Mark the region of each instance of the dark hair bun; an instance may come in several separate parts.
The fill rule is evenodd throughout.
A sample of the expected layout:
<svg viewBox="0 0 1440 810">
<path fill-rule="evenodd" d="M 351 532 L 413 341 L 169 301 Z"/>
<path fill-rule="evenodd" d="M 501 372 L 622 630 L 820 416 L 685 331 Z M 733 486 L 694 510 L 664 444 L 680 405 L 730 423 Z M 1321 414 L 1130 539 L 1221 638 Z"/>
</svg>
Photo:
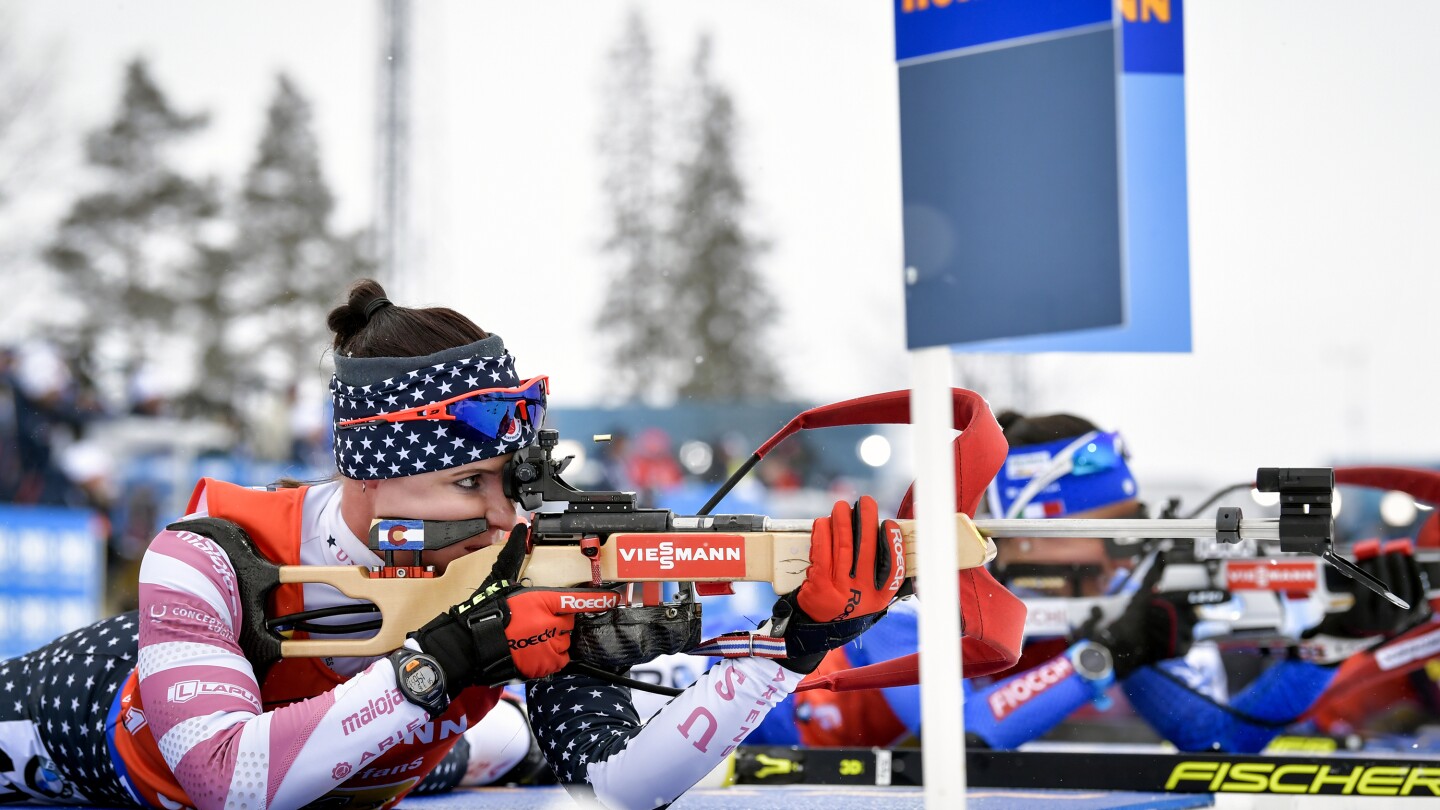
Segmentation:
<svg viewBox="0 0 1440 810">
<path fill-rule="evenodd" d="M 328 327 L 334 334 L 333 346 L 337 351 L 341 350 L 352 342 L 369 321 L 365 311 L 370 303 L 380 298 L 387 297 L 385 291 L 379 283 L 371 279 L 361 279 L 351 286 L 347 302 L 336 307 L 329 313 L 327 320 Z"/>
</svg>

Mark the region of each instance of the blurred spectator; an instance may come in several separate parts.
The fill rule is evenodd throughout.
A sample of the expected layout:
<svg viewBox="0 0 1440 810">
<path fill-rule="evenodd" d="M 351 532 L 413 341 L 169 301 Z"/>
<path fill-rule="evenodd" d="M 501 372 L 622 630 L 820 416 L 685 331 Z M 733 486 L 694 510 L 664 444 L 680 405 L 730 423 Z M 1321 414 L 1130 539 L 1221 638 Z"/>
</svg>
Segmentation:
<svg viewBox="0 0 1440 810">
<path fill-rule="evenodd" d="M 77 395 L 71 372 L 58 352 L 46 344 L 34 343 L 6 355 L 3 380 L 5 417 L 0 422 L 6 433 L 4 438 L 5 458 L 0 464 L 0 499 L 11 502 L 59 506 L 84 506 L 88 502 L 84 492 L 75 486 L 60 467 L 61 452 L 82 435 L 86 423 L 96 414 L 94 408 Z"/>
<path fill-rule="evenodd" d="M 759 466 L 758 470 L 761 480 L 768 489 L 778 492 L 786 492 L 800 489 L 805 483 L 803 471 L 797 468 L 796 462 L 803 460 L 803 442 L 796 440 L 791 440 L 775 448 Z"/>
<path fill-rule="evenodd" d="M 290 437 L 290 460 L 305 467 L 320 470 L 331 470 L 334 465 L 331 443 L 333 421 L 330 398 L 321 392 L 315 392 L 314 397 L 306 397 L 297 386 L 292 386 L 289 395 L 289 411 L 287 423 Z"/>
<path fill-rule="evenodd" d="M 146 417 L 157 417 L 169 415 L 173 411 L 172 402 L 176 389 L 159 370 L 152 366 L 146 366 L 136 371 L 129 380 L 127 394 L 130 415 Z"/>
<path fill-rule="evenodd" d="M 19 442 L 17 418 L 17 393 L 13 373 L 16 352 L 9 347 L 0 347 L 0 502 L 12 502 L 20 485 L 21 470 L 18 448 Z"/>
<path fill-rule="evenodd" d="M 596 489 L 620 491 L 635 491 L 635 484 L 631 481 L 628 471 L 630 444 L 628 435 L 622 430 L 614 429 L 609 432 L 611 439 L 607 442 L 597 442 L 596 461 L 603 473 L 595 485 Z"/>
<path fill-rule="evenodd" d="M 636 439 L 635 446 L 626 463 L 626 474 L 640 496 L 640 502 L 644 504 L 654 503 L 659 492 L 676 487 L 684 480 L 682 470 L 674 455 L 670 436 L 662 428 L 653 427 L 643 430 Z"/>
</svg>

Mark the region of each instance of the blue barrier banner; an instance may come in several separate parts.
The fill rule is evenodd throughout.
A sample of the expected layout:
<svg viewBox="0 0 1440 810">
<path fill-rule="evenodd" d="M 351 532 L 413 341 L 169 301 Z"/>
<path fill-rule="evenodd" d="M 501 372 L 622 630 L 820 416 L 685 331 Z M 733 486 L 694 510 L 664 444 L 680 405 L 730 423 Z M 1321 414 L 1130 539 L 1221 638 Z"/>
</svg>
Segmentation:
<svg viewBox="0 0 1440 810">
<path fill-rule="evenodd" d="M 99 518 L 90 511 L 0 504 L 0 596 L 0 658 L 9 658 L 28 652 L 68 632 L 94 622 L 101 617 L 104 581 L 105 541 Z"/>
<path fill-rule="evenodd" d="M 1124 0 L 1121 5 L 1123 28 L 1124 72 L 1129 73 L 1150 73 L 1184 75 L 1183 22 L 1183 0 Z"/>
<path fill-rule="evenodd" d="M 912 348 L 1118 325 L 1124 322 L 1115 37 L 1109 29 L 904 66 L 899 70 L 908 346 Z"/>
<path fill-rule="evenodd" d="M 900 61 L 1021 38 L 1032 37 L 1081 26 L 1112 23 L 1112 6 L 1110 0 L 895 0 L 896 60 Z"/>
<path fill-rule="evenodd" d="M 1184 93 L 1183 10 L 1180 0 L 1123 0 L 1113 9 L 1109 2 L 1033 0 L 955 0 L 945 3 L 895 0 L 904 200 L 907 343 L 910 348 L 947 344 L 969 352 L 1107 351 L 1189 351 L 1191 345 Z"/>
</svg>

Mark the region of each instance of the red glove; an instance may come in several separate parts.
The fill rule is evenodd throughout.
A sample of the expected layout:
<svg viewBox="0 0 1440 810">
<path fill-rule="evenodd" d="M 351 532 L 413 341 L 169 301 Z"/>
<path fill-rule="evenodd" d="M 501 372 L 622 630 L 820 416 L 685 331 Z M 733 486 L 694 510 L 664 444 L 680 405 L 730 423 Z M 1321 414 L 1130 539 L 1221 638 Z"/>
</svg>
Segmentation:
<svg viewBox="0 0 1440 810">
<path fill-rule="evenodd" d="M 543 678 L 562 670 L 569 662 L 570 637 L 574 626 L 574 614 L 582 612 L 599 612 L 616 607 L 618 596 L 614 591 L 528 588 L 516 591 L 506 598 L 511 617 L 504 629 L 510 655 L 520 676 L 527 679 Z"/>
<path fill-rule="evenodd" d="M 809 617 L 820 622 L 831 622 L 878 613 L 886 608 L 895 597 L 906 577 L 904 540 L 899 525 L 893 520 L 879 521 L 877 504 L 870 496 L 862 496 L 853 510 L 849 503 L 842 501 L 835 503 L 830 517 L 815 520 L 811 531 L 811 564 L 797 593 L 798 604 Z"/>
<path fill-rule="evenodd" d="M 528 527 L 523 524 L 514 527 L 490 574 L 472 596 L 413 633 L 423 651 L 435 657 L 445 675 L 447 688 L 453 699 L 466 685 L 497 685 L 518 677 L 529 679 L 549 676 L 569 664 L 570 637 L 574 626 L 574 613 L 603 611 L 616 607 L 619 594 L 605 589 L 526 588 L 515 584 L 528 551 Z"/>
</svg>

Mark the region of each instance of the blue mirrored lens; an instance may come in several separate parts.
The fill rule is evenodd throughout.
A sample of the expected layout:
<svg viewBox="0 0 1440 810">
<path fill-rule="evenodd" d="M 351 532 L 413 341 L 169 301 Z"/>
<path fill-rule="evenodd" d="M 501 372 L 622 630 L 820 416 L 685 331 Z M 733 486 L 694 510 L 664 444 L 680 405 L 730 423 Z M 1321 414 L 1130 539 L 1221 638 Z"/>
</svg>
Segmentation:
<svg viewBox="0 0 1440 810">
<path fill-rule="evenodd" d="M 1115 469 L 1122 463 L 1122 459 L 1110 437 L 1100 436 L 1075 451 L 1072 457 L 1072 475 L 1086 475 Z"/>
<path fill-rule="evenodd" d="M 522 391 L 484 394 L 449 405 L 450 414 L 486 439 L 509 440 L 518 439 L 527 425 L 532 432 L 542 424 L 546 403 L 546 399 L 542 383 L 538 382 Z"/>
</svg>

